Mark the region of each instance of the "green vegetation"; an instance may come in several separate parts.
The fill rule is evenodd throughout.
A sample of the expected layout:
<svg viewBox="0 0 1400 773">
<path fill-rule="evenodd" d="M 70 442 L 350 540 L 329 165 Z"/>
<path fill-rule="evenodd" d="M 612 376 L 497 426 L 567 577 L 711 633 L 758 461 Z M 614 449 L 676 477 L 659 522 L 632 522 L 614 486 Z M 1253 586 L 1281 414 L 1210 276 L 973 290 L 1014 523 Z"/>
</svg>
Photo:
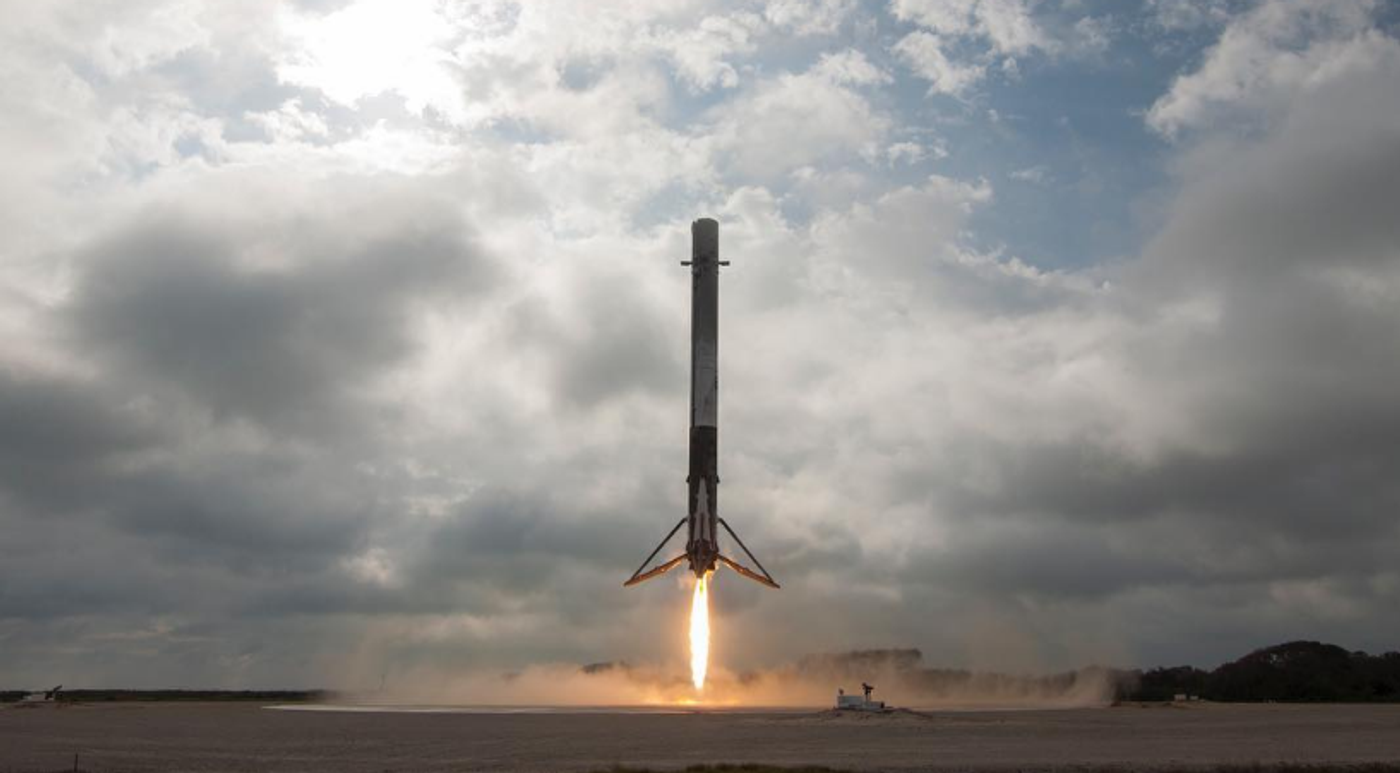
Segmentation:
<svg viewBox="0 0 1400 773">
<path fill-rule="evenodd" d="M 63 702 L 168 701 L 203 702 L 251 701 L 273 703 L 287 703 L 317 701 L 333 697 L 333 693 L 323 690 L 256 690 L 234 691 L 210 690 L 167 690 L 78 689 L 61 691 L 56 700 Z M 0 702 L 17 702 L 28 693 L 22 691 L 0 691 Z"/>
<path fill-rule="evenodd" d="M 1315 765 L 1286 763 L 1262 764 L 1220 765 L 1182 768 L 1193 773 L 1400 773 L 1400 763 L 1322 764 Z M 667 773 L 851 773 L 847 771 L 817 766 L 801 766 L 791 767 L 756 764 L 736 764 L 722 763 L 717 765 L 700 765 L 687 767 L 683 769 L 666 769 Z M 1136 768 L 1116 766 L 1077 766 L 1072 769 L 1078 773 L 1129 773 Z M 591 773 L 663 773 L 657 769 L 624 767 L 595 771 Z M 1151 765 L 1145 769 L 1160 773 L 1165 769 Z M 1064 770 L 1065 768 L 1046 767 L 1042 770 Z M 1023 771 L 1034 771 L 1039 769 L 1030 765 Z"/>
<path fill-rule="evenodd" d="M 1222 702 L 1400 702 L 1400 651 L 1371 656 L 1364 652 L 1351 652 L 1334 645 L 1310 641 L 1297 641 L 1258 650 L 1209 672 L 1191 666 L 1124 672 L 1119 681 L 1118 698 L 1130 701 L 1163 701 L 1181 693 Z"/>
<path fill-rule="evenodd" d="M 772 765 L 720 763 L 716 765 L 696 765 L 687 767 L 678 773 L 850 773 L 848 772 L 821 766 L 803 766 L 789 767 Z M 593 773 L 659 773 L 653 769 L 643 768 L 633 768 L 623 766 Z"/>
</svg>

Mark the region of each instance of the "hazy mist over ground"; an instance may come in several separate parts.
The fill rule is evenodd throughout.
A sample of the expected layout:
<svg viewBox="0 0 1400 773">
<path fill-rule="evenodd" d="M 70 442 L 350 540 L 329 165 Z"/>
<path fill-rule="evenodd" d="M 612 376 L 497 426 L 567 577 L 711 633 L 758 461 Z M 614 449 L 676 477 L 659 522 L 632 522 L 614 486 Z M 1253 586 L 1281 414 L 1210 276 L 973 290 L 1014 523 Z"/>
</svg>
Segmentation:
<svg viewBox="0 0 1400 773">
<path fill-rule="evenodd" d="M 624 592 L 620 584 L 684 510 L 689 221 L 715 216 L 727 268 L 721 290 L 720 510 L 784 586 L 775 593 L 721 572 L 713 589 L 715 690 L 756 672 L 749 695 L 808 690 L 783 676 L 803 653 L 918 646 L 924 665 L 1033 675 L 1092 665 L 1215 664 L 1266 643 L 1313 638 L 1380 652 L 1400 639 L 1400 399 L 1400 13 L 1394 3 L 1354 1 L 759 0 L 731 2 L 138 1 L 117 4 L 0 1 L 0 520 L 0 686 L 378 687 L 518 678 L 558 686 L 545 664 L 626 661 L 634 671 L 609 677 L 629 699 L 683 675 L 687 586 L 672 577 Z"/>
<path fill-rule="evenodd" d="M 701 703 L 721 707 L 826 707 L 835 704 L 838 689 L 860 696 L 863 684 L 874 683 L 873 699 L 886 701 L 890 706 L 953 709 L 1008 708 L 1068 708 L 1106 705 L 1115 698 L 1115 674 L 1102 669 L 1087 669 L 1048 676 L 1014 675 L 924 668 L 919 650 L 874 650 L 810 656 L 772 667 L 735 673 L 726 669 L 711 673 L 702 694 L 697 695 L 687 676 L 662 668 L 607 662 L 580 667 L 569 664 L 542 664 L 503 674 L 466 670 L 446 679 L 432 672 L 385 675 L 383 688 L 333 696 L 331 704 L 588 706 L 609 705 L 638 706 Z"/>
</svg>

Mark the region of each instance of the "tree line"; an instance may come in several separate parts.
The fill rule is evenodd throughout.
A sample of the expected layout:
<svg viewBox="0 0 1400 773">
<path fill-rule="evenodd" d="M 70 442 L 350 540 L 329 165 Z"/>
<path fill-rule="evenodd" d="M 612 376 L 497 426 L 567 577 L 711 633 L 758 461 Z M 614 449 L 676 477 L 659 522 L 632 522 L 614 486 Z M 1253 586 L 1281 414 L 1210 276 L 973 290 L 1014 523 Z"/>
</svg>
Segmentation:
<svg viewBox="0 0 1400 773">
<path fill-rule="evenodd" d="M 1224 702 L 1400 702 L 1400 652 L 1388 652 L 1374 656 L 1360 651 L 1350 651 L 1335 645 L 1313 641 L 1295 641 L 1257 650 L 1209 672 L 1189 665 L 1121 673 L 1118 682 L 1118 699 L 1132 701 L 1165 701 L 1183 695 Z"/>
</svg>

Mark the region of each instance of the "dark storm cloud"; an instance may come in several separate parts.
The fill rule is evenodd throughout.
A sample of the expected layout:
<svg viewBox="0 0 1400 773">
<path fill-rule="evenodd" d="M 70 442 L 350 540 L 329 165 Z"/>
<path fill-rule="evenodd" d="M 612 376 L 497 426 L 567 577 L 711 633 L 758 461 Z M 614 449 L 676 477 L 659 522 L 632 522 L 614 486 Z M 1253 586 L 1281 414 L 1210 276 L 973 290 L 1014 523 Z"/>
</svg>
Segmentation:
<svg viewBox="0 0 1400 773">
<path fill-rule="evenodd" d="M 1047 598 L 1089 598 L 1109 596 L 1136 587 L 1160 585 L 1183 580 L 1181 556 L 1171 553 L 1163 554 L 1144 544 L 1115 545 L 1108 533 L 1047 518 L 1002 522 L 993 527 L 969 531 L 939 552 L 899 576 L 902 581 L 992 596 Z"/>
<path fill-rule="evenodd" d="M 1387 471 L 1397 454 L 1393 440 L 1400 437 L 1400 421 L 1358 428 L 1353 435 L 1345 423 L 1326 425 L 1341 436 L 1331 443 L 1319 432 L 1299 431 L 1300 443 L 1277 443 L 1266 435 L 1253 444 L 1218 453 L 1177 452 L 1149 460 L 1133 460 L 1090 440 L 1021 446 L 962 444 L 963 453 L 999 470 L 995 487 L 969 487 L 957 478 L 938 478 L 932 486 L 951 510 L 974 516 L 1044 513 L 1083 523 L 1114 524 L 1163 517 L 1208 521 L 1228 513 L 1228 522 L 1241 529 L 1269 527 L 1271 532 L 1298 538 L 1356 538 L 1387 533 L 1400 486 Z M 926 480 L 912 485 L 911 492 L 928 491 Z"/>
<path fill-rule="evenodd" d="M 635 531 L 632 521 L 612 513 L 591 512 L 551 498 L 546 491 L 478 491 L 445 514 L 423 522 L 397 521 L 398 578 L 382 587 L 349 581 L 339 566 L 318 574 L 304 574 L 288 586 L 267 590 L 250 601 L 250 614 L 288 614 L 381 613 L 446 615 L 463 609 L 484 615 L 505 613 L 525 607 L 538 608 L 563 621 L 572 602 L 592 592 L 569 589 L 571 579 L 582 573 L 621 583 L 622 567 L 641 549 L 624 538 Z M 597 614 L 590 606 L 576 606 L 580 614 Z M 394 521 L 389 513 L 379 523 Z"/>
<path fill-rule="evenodd" d="M 169 384 L 223 416 L 247 418 L 265 424 L 316 425 L 324 432 L 345 400 L 367 386 L 367 380 L 412 350 L 406 327 L 415 303 L 479 291 L 488 274 L 458 224 L 443 212 L 414 213 L 412 219 L 349 246 L 330 236 L 338 228 L 333 213 L 244 229 L 172 209 L 146 215 L 142 221 L 88 247 L 79 263 L 86 269 L 71 307 L 75 328 L 84 345 L 119 366 L 133 379 L 158 389 Z M 252 259 L 271 260 L 273 265 L 249 265 Z"/>
<path fill-rule="evenodd" d="M 1109 595 L 1142 586 L 1267 580 L 1271 578 L 1360 575 L 1387 568 L 1387 554 L 1400 545 L 1394 514 L 1400 503 L 1400 487 L 1389 472 L 1399 460 L 1393 452 L 1375 453 L 1357 459 L 1324 459 L 1326 450 L 1303 446 L 1282 454 L 1276 449 L 1242 449 L 1235 458 L 1177 456 L 1144 464 L 1103 459 L 1103 450 L 1089 444 L 1007 450 L 987 462 L 1002 468 L 1005 482 L 993 492 L 971 491 L 945 479 L 937 483 L 939 506 L 957 514 L 962 527 L 947 547 L 922 557 L 909 576 L 943 585 L 1061 597 Z"/>
<path fill-rule="evenodd" d="M 0 619 L 69 621 L 87 636 L 101 635 L 103 616 L 165 619 L 177 626 L 227 616 L 251 620 L 390 609 L 400 599 L 358 582 L 344 566 L 384 524 L 402 515 L 393 480 L 355 466 L 379 461 L 391 442 L 379 429 L 397 410 L 372 394 L 376 380 L 419 349 L 411 327 L 417 313 L 477 297 L 495 276 L 447 199 L 386 177 L 367 185 L 352 179 L 313 189 L 303 199 L 284 195 L 274 217 L 249 215 L 261 206 L 205 191 L 153 209 L 91 240 L 69 259 L 78 274 L 74 295 L 57 312 L 71 341 L 97 375 L 91 378 L 0 372 L 0 525 L 24 540 L 7 544 L 0 567 Z M 157 631 L 140 648 L 123 638 L 95 648 L 92 662 L 111 664 L 181 638 Z M 231 192 L 267 192 L 236 177 L 228 181 Z M 41 639 L 15 657 L 35 657 L 53 642 Z"/>
<path fill-rule="evenodd" d="M 577 273 L 566 298 L 550 298 L 532 294 L 513 305 L 503 334 L 520 352 L 540 357 L 551 373 L 550 393 L 566 408 L 590 412 L 606 403 L 641 394 L 667 394 L 685 386 L 684 349 L 675 309 L 661 309 L 651 300 L 634 291 L 635 277 L 603 265 Z"/>
<path fill-rule="evenodd" d="M 25 504 L 60 511 L 83 504 L 82 494 L 73 481 L 100 475 L 123 454 L 148 448 L 168 438 L 143 413 L 139 406 L 123 405 L 96 385 L 43 376 L 23 376 L 0 369 L 0 485 L 5 493 L 24 500 Z"/>
<path fill-rule="evenodd" d="M 30 551 L 16 552 L 3 566 L 10 610 L 21 617 L 40 612 L 46 616 L 80 615 L 126 608 L 161 613 L 230 607 L 253 586 L 266 583 L 278 584 L 334 567 L 345 553 L 352 552 L 381 508 L 365 483 L 329 464 L 310 464 L 285 454 L 263 453 L 252 459 L 229 453 L 198 453 L 203 458 L 97 471 L 62 467 L 62 491 L 46 493 L 45 499 L 0 500 L 0 519 L 12 533 L 23 533 Z"/>
<path fill-rule="evenodd" d="M 353 546 L 375 510 L 374 492 L 356 477 L 287 455 L 261 454 L 253 458 L 223 453 L 212 469 L 180 469 L 129 478 L 111 490 L 111 520 L 117 527 L 155 541 L 169 542 L 171 551 L 196 550 L 207 557 L 230 562 L 252 559 L 259 564 L 283 561 L 316 562 L 336 557 Z"/>
<path fill-rule="evenodd" d="M 616 537 L 625 522 L 615 515 L 561 502 L 547 492 L 514 492 L 487 490 L 478 492 L 447 516 L 432 532 L 432 546 L 423 569 L 434 574 L 444 573 L 448 576 L 469 574 L 464 565 L 482 561 L 577 561 L 606 565 L 626 553 L 626 546 L 619 546 Z"/>
<path fill-rule="evenodd" d="M 565 346 L 561 353 L 557 377 L 559 392 L 584 407 L 594 406 L 601 401 L 639 391 L 665 392 L 685 383 L 685 373 L 672 340 L 663 334 L 660 320 L 665 317 L 656 310 L 628 300 L 625 294 L 617 295 L 610 293 L 592 305 L 592 312 L 587 319 L 588 330 L 577 344 Z"/>
</svg>

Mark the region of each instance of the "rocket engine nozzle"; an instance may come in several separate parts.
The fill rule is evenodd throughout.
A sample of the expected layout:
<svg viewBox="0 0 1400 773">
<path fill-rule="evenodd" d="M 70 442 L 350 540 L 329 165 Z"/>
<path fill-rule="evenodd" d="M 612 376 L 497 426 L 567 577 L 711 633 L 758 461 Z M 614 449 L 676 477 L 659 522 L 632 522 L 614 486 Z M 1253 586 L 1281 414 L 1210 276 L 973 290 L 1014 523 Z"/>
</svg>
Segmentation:
<svg viewBox="0 0 1400 773">
<path fill-rule="evenodd" d="M 687 545 L 686 551 L 650 569 L 646 569 L 674 535 L 689 519 L 682 518 L 673 528 L 628 580 L 623 583 L 626 588 L 664 574 L 687 560 L 691 571 L 699 578 L 703 578 L 716 570 L 719 565 L 725 566 L 746 578 L 775 589 L 781 587 L 745 545 L 724 519 L 720 518 L 718 522 L 757 569 L 752 569 L 725 555 L 719 549 L 717 543 L 707 543 L 700 545 Z"/>
</svg>

